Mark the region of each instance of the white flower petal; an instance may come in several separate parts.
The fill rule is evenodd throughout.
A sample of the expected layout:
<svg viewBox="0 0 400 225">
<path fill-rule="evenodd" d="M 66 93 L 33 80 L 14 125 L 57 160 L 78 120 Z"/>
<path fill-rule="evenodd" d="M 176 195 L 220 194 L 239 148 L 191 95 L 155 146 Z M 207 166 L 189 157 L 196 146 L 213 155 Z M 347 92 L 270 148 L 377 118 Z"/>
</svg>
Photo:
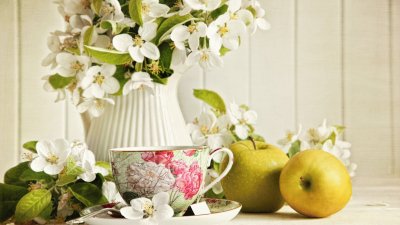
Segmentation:
<svg viewBox="0 0 400 225">
<path fill-rule="evenodd" d="M 118 91 L 120 87 L 119 83 L 117 79 L 113 77 L 109 77 L 109 78 L 104 80 L 103 85 L 102 83 L 101 87 L 105 92 L 109 94 L 113 94 L 117 92 Z"/>
<path fill-rule="evenodd" d="M 225 38 L 221 40 L 223 41 L 222 42 L 224 46 L 225 47 L 231 50 L 235 50 L 238 49 L 239 45 L 239 39 L 237 38 Z"/>
<path fill-rule="evenodd" d="M 248 124 L 255 124 L 258 117 L 257 113 L 255 111 L 251 110 L 247 111 L 246 111 L 243 116 L 245 120 Z"/>
<path fill-rule="evenodd" d="M 211 53 L 209 56 L 209 60 L 212 66 L 215 67 L 221 67 L 223 66 L 223 62 L 220 56 L 216 55 L 215 53 Z"/>
<path fill-rule="evenodd" d="M 211 11 L 218 8 L 220 6 L 221 2 L 221 0 L 207 0 L 206 3 L 207 1 L 206 5 L 206 9 L 207 11 Z"/>
<path fill-rule="evenodd" d="M 181 42 L 187 40 L 189 38 L 190 34 L 188 30 L 188 27 L 183 25 L 181 25 L 174 28 L 171 33 L 171 40 L 175 42 Z"/>
<path fill-rule="evenodd" d="M 129 206 L 127 207 L 125 207 L 120 210 L 121 215 L 126 218 L 129 219 L 136 220 L 143 219 L 143 213 L 137 212 L 139 211 L 134 211 L 131 206 L 130 208 Z"/>
<path fill-rule="evenodd" d="M 87 111 L 92 104 L 92 101 L 86 101 L 88 100 L 84 101 L 77 106 L 77 110 L 79 113 L 83 113 L 83 112 Z"/>
<path fill-rule="evenodd" d="M 41 157 L 46 158 L 52 153 L 53 145 L 50 141 L 43 140 L 45 141 L 39 141 L 36 145 L 37 152 L 40 158 Z"/>
<path fill-rule="evenodd" d="M 235 125 L 235 132 L 238 137 L 242 140 L 247 139 L 248 135 L 248 127 L 244 125 L 238 124 L 239 125 Z"/>
<path fill-rule="evenodd" d="M 152 201 L 155 208 L 157 208 L 159 206 L 164 205 L 168 205 L 169 203 L 169 194 L 166 192 L 160 192 L 153 196 Z"/>
<path fill-rule="evenodd" d="M 43 170 L 44 168 L 47 164 L 47 162 L 45 158 L 39 156 L 32 160 L 31 164 L 30 165 L 31 169 L 36 172 L 44 171 Z"/>
<path fill-rule="evenodd" d="M 199 46 L 199 36 L 197 35 L 190 35 L 189 40 L 189 45 L 190 49 L 195 50 L 197 50 Z"/>
<path fill-rule="evenodd" d="M 149 15 L 154 18 L 162 17 L 166 15 L 170 9 L 167 5 L 161 4 L 151 4 L 150 12 Z"/>
<path fill-rule="evenodd" d="M 44 172 L 47 174 L 51 175 L 55 175 L 59 174 L 63 169 L 65 167 L 62 165 L 53 165 L 49 164 L 44 167 Z"/>
<path fill-rule="evenodd" d="M 141 52 L 139 47 L 138 46 L 132 47 L 134 46 L 130 46 L 128 49 L 130 55 L 134 61 L 141 63 L 144 61 L 144 56 Z"/>
<path fill-rule="evenodd" d="M 143 206 L 146 205 L 151 205 L 153 204 L 152 201 L 146 198 L 142 197 L 138 198 L 131 200 L 130 204 L 133 210 L 141 212 L 143 210 Z"/>
<path fill-rule="evenodd" d="M 115 36 L 112 41 L 113 43 L 114 48 L 118 50 L 118 51 L 127 52 L 129 47 L 133 45 L 133 41 L 131 36 L 128 34 L 120 34 Z"/>
<path fill-rule="evenodd" d="M 172 207 L 166 204 L 165 205 L 161 205 L 157 207 L 156 207 L 155 211 L 153 215 L 153 218 L 158 221 L 160 221 L 173 217 L 174 213 Z"/>
<path fill-rule="evenodd" d="M 110 77 L 114 75 L 116 71 L 116 67 L 115 65 L 107 64 L 103 64 L 101 68 L 101 73 L 107 77 Z"/>
<path fill-rule="evenodd" d="M 197 64 L 200 60 L 201 55 L 200 51 L 195 51 L 191 53 L 190 53 L 187 58 L 185 62 L 186 65 L 191 66 Z"/>
<path fill-rule="evenodd" d="M 140 49 L 141 53 L 146 57 L 150 59 L 156 60 L 160 58 L 160 54 L 159 50 L 156 45 L 150 42 L 145 42 Z"/>
<path fill-rule="evenodd" d="M 231 12 L 235 12 L 240 9 L 242 1 L 241 3 L 241 0 L 229 0 L 228 3 L 228 10 Z"/>
<path fill-rule="evenodd" d="M 103 98 L 105 94 L 105 92 L 97 83 L 93 83 L 90 87 L 90 91 L 93 95 L 94 97 L 99 98 Z"/>
<path fill-rule="evenodd" d="M 83 89 L 87 89 L 93 82 L 94 81 L 94 77 L 92 76 L 91 76 L 88 75 L 84 77 L 81 82 L 81 86 Z"/>
<path fill-rule="evenodd" d="M 126 82 L 123 88 L 123 95 L 126 95 L 130 93 L 130 92 L 133 88 L 132 86 L 133 82 L 132 80 L 128 80 L 130 81 Z"/>
<path fill-rule="evenodd" d="M 146 41 L 151 41 L 156 35 L 157 28 L 157 24 L 153 22 L 148 22 L 143 25 L 143 27 L 140 27 L 138 32 L 142 39 Z"/>
<path fill-rule="evenodd" d="M 255 22 L 260 29 L 265 30 L 269 30 L 271 27 L 271 25 L 272 24 L 268 23 L 268 21 L 262 18 L 257 18 Z"/>
</svg>

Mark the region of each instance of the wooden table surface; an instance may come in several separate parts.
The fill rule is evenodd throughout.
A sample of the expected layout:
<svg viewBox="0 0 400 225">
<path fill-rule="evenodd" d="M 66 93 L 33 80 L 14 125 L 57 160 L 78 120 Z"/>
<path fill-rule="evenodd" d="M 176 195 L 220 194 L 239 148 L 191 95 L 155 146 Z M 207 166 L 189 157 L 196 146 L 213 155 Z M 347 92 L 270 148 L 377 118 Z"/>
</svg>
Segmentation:
<svg viewBox="0 0 400 225">
<path fill-rule="evenodd" d="M 255 214 L 241 213 L 232 221 L 225 224 L 234 225 L 282 225 L 287 224 L 306 225 L 314 225 L 312 224 L 324 225 L 400 225 L 400 178 L 387 178 L 373 179 L 357 178 L 357 176 L 353 182 L 353 197 L 345 208 L 339 212 L 327 218 L 315 219 L 306 218 L 297 213 L 286 205 L 276 213 L 270 214 Z"/>
</svg>

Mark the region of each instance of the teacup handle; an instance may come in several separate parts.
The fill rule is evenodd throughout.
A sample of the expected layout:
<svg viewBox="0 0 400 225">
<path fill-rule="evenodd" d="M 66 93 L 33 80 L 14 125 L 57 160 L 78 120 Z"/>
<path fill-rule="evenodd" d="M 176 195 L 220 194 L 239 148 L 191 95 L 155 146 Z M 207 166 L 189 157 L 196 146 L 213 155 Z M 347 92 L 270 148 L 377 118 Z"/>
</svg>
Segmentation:
<svg viewBox="0 0 400 225">
<path fill-rule="evenodd" d="M 227 148 L 218 148 L 220 149 L 213 150 L 210 154 L 207 165 L 210 165 L 213 157 L 212 156 L 219 152 L 224 152 L 228 155 L 229 159 L 229 161 L 226 168 L 225 169 L 222 173 L 202 190 L 201 194 L 204 194 L 209 190 L 216 184 L 222 180 L 228 173 L 232 167 L 234 159 L 234 157 L 232 151 Z"/>
</svg>

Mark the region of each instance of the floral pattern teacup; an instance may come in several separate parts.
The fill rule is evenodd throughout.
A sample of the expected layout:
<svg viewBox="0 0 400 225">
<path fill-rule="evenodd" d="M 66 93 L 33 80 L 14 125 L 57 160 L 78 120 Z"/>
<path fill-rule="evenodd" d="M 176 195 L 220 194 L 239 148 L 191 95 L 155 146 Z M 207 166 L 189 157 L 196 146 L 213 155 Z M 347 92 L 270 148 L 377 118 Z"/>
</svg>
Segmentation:
<svg viewBox="0 0 400 225">
<path fill-rule="evenodd" d="M 229 149 L 223 148 L 215 150 L 210 153 L 210 149 L 205 146 L 175 146 L 177 147 L 170 146 L 166 147 L 146 147 L 116 148 L 110 150 L 110 155 L 113 174 L 117 188 L 124 200 L 128 203 L 133 199 L 141 197 L 151 198 L 156 194 L 162 192 L 168 192 L 170 197 L 169 203 L 174 210 L 176 216 L 183 215 L 187 208 L 199 197 L 206 192 L 222 179 L 227 174 L 231 168 L 233 163 L 233 154 Z M 219 152 L 225 152 L 229 158 L 229 164 L 219 177 L 205 187 L 205 179 L 207 168 L 210 164 L 213 155 Z"/>
</svg>

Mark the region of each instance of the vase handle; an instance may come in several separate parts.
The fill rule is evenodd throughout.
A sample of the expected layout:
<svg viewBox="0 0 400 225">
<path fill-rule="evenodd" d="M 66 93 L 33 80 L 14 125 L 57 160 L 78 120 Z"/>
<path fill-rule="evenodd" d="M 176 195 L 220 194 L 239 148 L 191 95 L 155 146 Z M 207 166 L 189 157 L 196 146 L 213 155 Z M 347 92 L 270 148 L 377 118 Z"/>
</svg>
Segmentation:
<svg viewBox="0 0 400 225">
<path fill-rule="evenodd" d="M 209 190 L 216 184 L 222 180 L 228 173 L 232 167 L 233 166 L 234 158 L 233 154 L 231 150 L 227 148 L 220 148 L 215 150 L 214 150 L 210 153 L 208 161 L 208 165 L 210 165 L 212 159 L 215 154 L 220 152 L 224 152 L 228 155 L 229 159 L 228 163 L 225 169 L 222 173 L 203 189 L 201 193 L 202 195 L 206 193 Z"/>
</svg>

